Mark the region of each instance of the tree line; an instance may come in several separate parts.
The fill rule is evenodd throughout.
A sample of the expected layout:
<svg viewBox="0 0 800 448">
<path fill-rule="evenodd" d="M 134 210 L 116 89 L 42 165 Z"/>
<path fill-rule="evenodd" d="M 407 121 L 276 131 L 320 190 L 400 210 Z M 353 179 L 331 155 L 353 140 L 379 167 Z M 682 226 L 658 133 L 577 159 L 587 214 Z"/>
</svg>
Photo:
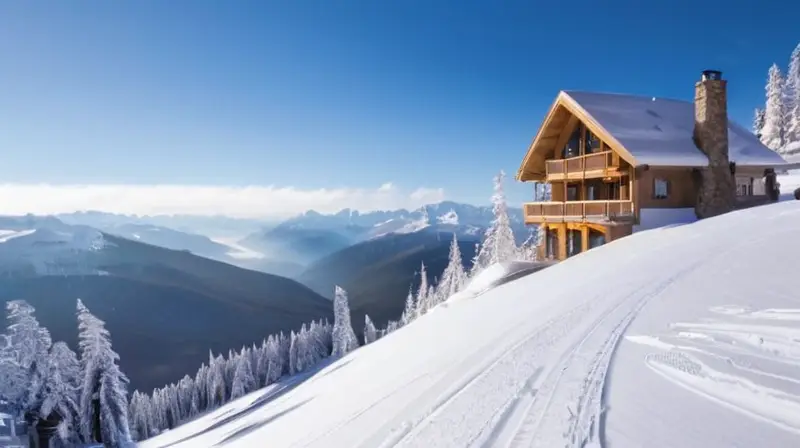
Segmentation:
<svg viewBox="0 0 800 448">
<path fill-rule="evenodd" d="M 781 154 L 788 155 L 800 153 L 800 43 L 791 53 L 785 75 L 777 64 L 773 64 L 769 69 L 765 90 L 766 94 L 764 107 L 756 108 L 753 126 L 753 130 L 764 145 Z"/>
</svg>

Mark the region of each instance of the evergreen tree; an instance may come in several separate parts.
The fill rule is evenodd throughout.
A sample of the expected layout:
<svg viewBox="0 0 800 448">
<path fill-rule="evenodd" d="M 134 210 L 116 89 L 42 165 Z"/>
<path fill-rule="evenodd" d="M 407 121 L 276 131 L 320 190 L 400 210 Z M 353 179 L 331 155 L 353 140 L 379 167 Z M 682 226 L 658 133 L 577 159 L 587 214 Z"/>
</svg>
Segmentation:
<svg viewBox="0 0 800 448">
<path fill-rule="evenodd" d="M 297 373 L 298 359 L 298 348 L 297 335 L 292 330 L 290 333 L 289 364 L 289 375 L 293 375 Z"/>
<path fill-rule="evenodd" d="M 785 81 L 784 95 L 785 109 L 785 127 L 784 144 L 800 141 L 800 44 L 798 44 L 791 54 Z"/>
<path fill-rule="evenodd" d="M 267 340 L 267 369 L 266 386 L 275 382 L 282 376 L 283 368 L 282 357 L 280 356 L 279 341 L 277 337 L 270 335 Z"/>
<path fill-rule="evenodd" d="M 786 115 L 784 88 L 784 79 L 780 70 L 777 65 L 773 64 L 769 71 L 768 81 L 766 87 L 766 103 L 764 119 L 764 124 L 762 129 L 761 138 L 762 143 L 773 150 L 778 151 L 782 149 L 785 143 L 784 137 L 786 129 L 786 125 L 785 121 Z"/>
<path fill-rule="evenodd" d="M 417 309 L 417 317 L 424 315 L 432 306 L 431 301 L 432 297 L 428 294 L 429 290 L 427 276 L 427 270 L 423 261 L 419 272 L 420 280 L 416 299 Z"/>
<path fill-rule="evenodd" d="M 761 108 L 756 108 L 754 112 L 753 131 L 754 134 L 760 137 L 764 126 L 765 118 L 765 110 Z"/>
<path fill-rule="evenodd" d="M 414 320 L 417 315 L 417 307 L 414 295 L 410 287 L 409 289 L 403 312 L 401 318 L 401 326 L 404 326 Z"/>
<path fill-rule="evenodd" d="M 42 383 L 41 394 L 41 400 L 38 406 L 38 417 L 45 419 L 55 412 L 61 419 L 56 434 L 57 444 L 64 446 L 74 446 L 80 442 L 79 434 L 80 420 L 79 404 L 80 364 L 75 353 L 63 342 L 56 342 L 52 346 L 46 368 L 46 374 Z"/>
<path fill-rule="evenodd" d="M 80 399 L 81 433 L 85 441 L 101 442 L 107 446 L 123 446 L 131 441 L 128 419 L 127 390 L 128 379 L 121 371 L 118 365 L 119 355 L 113 350 L 109 332 L 105 328 L 105 323 L 90 312 L 79 299 L 77 303 L 77 314 L 79 325 L 79 343 L 83 373 L 82 393 Z"/>
<path fill-rule="evenodd" d="M 493 264 L 500 262 L 514 260 L 517 255 L 517 249 L 510 223 L 505 195 L 503 185 L 505 174 L 502 170 L 494 179 L 494 193 L 492 197 L 493 209 L 495 217 L 490 226 L 486 232 L 484 240 L 476 257 L 476 262 L 473 268 L 473 273 L 478 272 Z"/>
<path fill-rule="evenodd" d="M 466 273 L 463 266 L 462 257 L 456 234 L 454 233 L 450 248 L 448 264 L 442 274 L 442 277 L 437 286 L 437 294 L 439 303 L 444 301 L 462 289 L 466 281 Z"/>
<path fill-rule="evenodd" d="M 335 287 L 334 310 L 334 323 L 332 333 L 332 356 L 338 357 L 346 354 L 358 347 L 358 342 L 351 324 L 351 319 L 347 295 L 344 289 L 338 286 Z"/>
<path fill-rule="evenodd" d="M 6 334 L 8 344 L 5 350 L 7 354 L 6 367 L 2 370 L 8 370 L 8 384 L 5 388 L 4 398 L 16 414 L 36 418 L 43 400 L 42 389 L 49 373 L 49 353 L 52 343 L 49 331 L 40 325 L 34 314 L 35 308 L 23 300 L 14 300 L 6 304 L 8 324 Z"/>
<path fill-rule="evenodd" d="M 231 398 L 232 400 L 243 396 L 255 389 L 255 379 L 252 372 L 251 359 L 244 347 L 243 348 L 236 360 L 237 363 L 235 369 L 231 390 Z"/>
<path fill-rule="evenodd" d="M 364 340 L 364 345 L 369 344 L 373 342 L 377 339 L 376 330 L 374 325 L 369 316 L 365 314 Z"/>
</svg>

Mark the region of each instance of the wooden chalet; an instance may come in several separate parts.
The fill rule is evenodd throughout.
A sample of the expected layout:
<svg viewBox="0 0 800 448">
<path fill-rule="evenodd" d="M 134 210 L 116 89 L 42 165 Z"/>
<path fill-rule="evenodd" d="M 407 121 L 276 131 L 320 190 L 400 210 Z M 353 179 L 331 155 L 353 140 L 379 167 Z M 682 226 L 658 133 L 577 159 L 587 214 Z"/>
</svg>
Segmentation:
<svg viewBox="0 0 800 448">
<path fill-rule="evenodd" d="M 541 250 L 546 257 L 560 260 L 641 230 L 677 222 L 685 222 L 776 200 L 779 196 L 774 171 L 787 163 L 780 156 L 762 144 L 750 131 L 727 119 L 726 82 L 718 71 L 704 71 L 701 80 L 695 84 L 695 102 L 637 96 L 564 90 L 558 94 L 528 150 L 516 176 L 518 181 L 544 183 L 550 186 L 550 201 L 524 203 L 525 224 L 542 226 L 546 233 Z"/>
</svg>

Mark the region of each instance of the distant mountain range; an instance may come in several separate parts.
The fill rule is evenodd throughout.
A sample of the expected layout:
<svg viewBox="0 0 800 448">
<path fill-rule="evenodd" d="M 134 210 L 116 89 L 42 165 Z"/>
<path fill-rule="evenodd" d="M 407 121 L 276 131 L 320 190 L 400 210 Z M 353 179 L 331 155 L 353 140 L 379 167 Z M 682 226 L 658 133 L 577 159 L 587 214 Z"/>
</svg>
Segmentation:
<svg viewBox="0 0 800 448">
<path fill-rule="evenodd" d="M 69 224 L 89 226 L 110 234 L 175 250 L 187 250 L 198 255 L 246 268 L 291 278 L 295 278 L 317 261 L 353 245 L 392 234 L 412 234 L 424 229 L 437 232 L 456 233 L 461 240 L 480 239 L 494 217 L 491 206 L 476 206 L 446 201 L 409 211 L 405 209 L 362 213 L 355 210 L 346 209 L 334 214 L 323 214 L 313 211 L 276 223 L 218 217 L 164 216 L 141 217 L 97 212 L 85 212 L 57 215 L 59 219 Z M 509 214 L 516 237 L 523 241 L 527 236 L 521 208 L 509 208 Z"/>
<path fill-rule="evenodd" d="M 455 233 L 460 239 L 471 240 L 480 239 L 495 217 L 491 206 L 476 206 L 446 201 L 437 204 L 427 205 L 416 210 L 379 211 L 364 213 L 348 209 L 329 215 L 311 211 L 249 235 L 239 242 L 244 246 L 252 248 L 276 258 L 303 265 L 308 265 L 347 247 L 391 234 L 410 234 L 424 230 L 451 234 Z M 509 216 L 517 239 L 524 240 L 528 234 L 520 208 L 509 208 Z"/>
<path fill-rule="evenodd" d="M 146 390 L 175 381 L 207 360 L 209 349 L 219 352 L 251 344 L 272 333 L 298 328 L 304 322 L 323 317 L 332 318 L 331 303 L 308 288 L 290 279 L 244 269 L 191 254 L 187 251 L 172 250 L 109 234 L 87 226 L 72 226 L 52 217 L 0 217 L 0 300 L 25 299 L 37 308 L 37 317 L 52 331 L 54 339 L 64 340 L 75 348 L 77 332 L 74 304 L 79 297 L 102 319 L 106 320 L 124 370 L 130 376 L 133 388 Z"/>
</svg>

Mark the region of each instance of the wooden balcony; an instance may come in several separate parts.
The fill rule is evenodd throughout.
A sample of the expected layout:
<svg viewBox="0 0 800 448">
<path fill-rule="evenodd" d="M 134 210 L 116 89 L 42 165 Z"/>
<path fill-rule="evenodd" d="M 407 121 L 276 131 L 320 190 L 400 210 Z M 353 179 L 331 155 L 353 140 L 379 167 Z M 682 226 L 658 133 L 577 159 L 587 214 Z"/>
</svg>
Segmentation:
<svg viewBox="0 0 800 448">
<path fill-rule="evenodd" d="M 559 202 L 555 201 L 527 203 L 524 204 L 524 218 L 526 224 L 533 224 L 561 222 L 600 222 L 633 220 L 634 216 L 634 208 L 631 200 L 596 200 L 594 201 L 579 201 Z"/>
<path fill-rule="evenodd" d="M 546 160 L 546 174 L 548 183 L 552 181 L 607 177 L 610 176 L 619 176 L 624 173 L 619 170 L 620 164 L 620 158 L 611 151 L 605 151 L 564 159 Z"/>
</svg>

